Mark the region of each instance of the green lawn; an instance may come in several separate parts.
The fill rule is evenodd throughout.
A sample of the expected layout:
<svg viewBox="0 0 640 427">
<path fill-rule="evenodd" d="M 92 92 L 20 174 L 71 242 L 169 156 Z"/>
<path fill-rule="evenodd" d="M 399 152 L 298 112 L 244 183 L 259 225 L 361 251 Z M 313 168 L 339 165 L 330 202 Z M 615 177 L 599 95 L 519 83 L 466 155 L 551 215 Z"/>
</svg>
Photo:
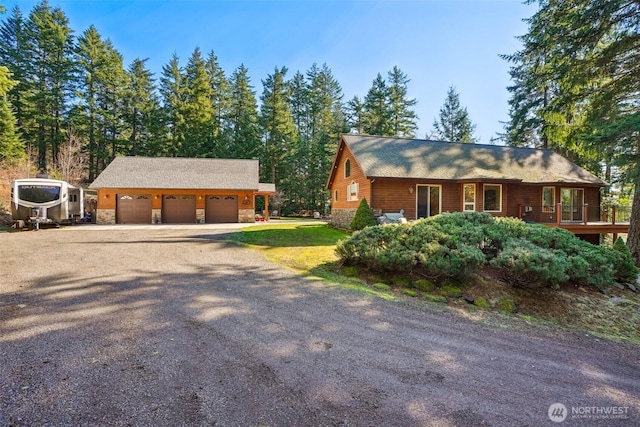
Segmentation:
<svg viewBox="0 0 640 427">
<path fill-rule="evenodd" d="M 310 223 L 305 225 L 294 224 L 265 225 L 245 228 L 239 233 L 232 235 L 231 240 L 248 245 L 261 251 L 271 260 L 302 273 L 308 274 L 324 266 L 328 268 L 338 260 L 334 252 L 335 246 L 338 241 L 347 237 L 346 233 L 332 228 L 322 223 Z"/>
</svg>

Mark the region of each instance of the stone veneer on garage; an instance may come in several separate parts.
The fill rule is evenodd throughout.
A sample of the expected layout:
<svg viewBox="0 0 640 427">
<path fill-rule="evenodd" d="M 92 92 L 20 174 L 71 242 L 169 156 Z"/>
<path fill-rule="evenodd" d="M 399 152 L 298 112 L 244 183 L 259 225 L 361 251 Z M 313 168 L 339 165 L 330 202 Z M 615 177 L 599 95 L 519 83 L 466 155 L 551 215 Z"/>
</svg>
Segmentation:
<svg viewBox="0 0 640 427">
<path fill-rule="evenodd" d="M 96 213 L 97 217 L 96 220 L 96 224 L 116 224 L 116 218 L 115 209 L 97 209 Z"/>
</svg>

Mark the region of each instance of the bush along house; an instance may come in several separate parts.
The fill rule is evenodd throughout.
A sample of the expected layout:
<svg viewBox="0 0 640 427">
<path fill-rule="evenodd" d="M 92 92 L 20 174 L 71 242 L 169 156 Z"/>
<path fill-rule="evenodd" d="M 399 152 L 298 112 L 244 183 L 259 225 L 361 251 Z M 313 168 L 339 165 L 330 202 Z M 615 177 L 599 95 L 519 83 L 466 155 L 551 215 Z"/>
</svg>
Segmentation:
<svg viewBox="0 0 640 427">
<path fill-rule="evenodd" d="M 275 193 L 275 185 L 259 183 L 259 160 L 188 158 L 116 157 L 89 187 L 97 190 L 97 224 L 203 223 L 246 223 L 255 221 L 255 196 L 264 196 L 265 212 L 268 213 L 268 197 Z"/>
<path fill-rule="evenodd" d="M 436 215 L 442 212 L 473 211 L 488 212 L 495 216 L 507 216 L 567 229 L 585 240 L 598 243 L 600 234 L 628 232 L 628 223 L 620 223 L 602 221 L 600 205 L 600 189 L 607 184 L 596 176 L 551 150 L 476 144 L 471 144 L 350 134 L 343 135 L 339 143 L 326 188 L 330 191 L 332 200 L 331 221 L 337 227 L 348 228 L 361 199 L 365 198 L 376 216 L 403 211 L 405 218 L 409 221 Z"/>
</svg>

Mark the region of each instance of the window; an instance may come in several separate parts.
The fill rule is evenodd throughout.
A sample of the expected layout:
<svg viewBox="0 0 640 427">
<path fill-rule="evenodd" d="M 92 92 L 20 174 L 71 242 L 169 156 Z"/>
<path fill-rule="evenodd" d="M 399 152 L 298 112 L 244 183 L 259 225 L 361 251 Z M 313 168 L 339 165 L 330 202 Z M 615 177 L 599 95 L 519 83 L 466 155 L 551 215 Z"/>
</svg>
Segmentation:
<svg viewBox="0 0 640 427">
<path fill-rule="evenodd" d="M 336 201 L 337 203 L 338 199 L 338 194 L 339 194 L 338 190 L 335 190 L 334 195 L 334 201 Z"/>
<path fill-rule="evenodd" d="M 344 168 L 344 174 L 345 178 L 346 178 L 350 177 L 351 173 L 350 168 L 350 159 L 348 159 L 345 161 Z"/>
<path fill-rule="evenodd" d="M 475 196 L 476 188 L 476 184 L 464 184 L 463 189 L 464 196 L 464 200 L 463 211 L 475 211 L 475 206 L 476 194 Z"/>
<path fill-rule="evenodd" d="M 498 184 L 484 184 L 484 211 L 493 212 L 501 212 L 501 195 L 502 185 Z"/>
<path fill-rule="evenodd" d="M 555 212 L 555 187 L 543 187 L 542 192 L 542 212 Z"/>
<path fill-rule="evenodd" d="M 347 187 L 347 201 L 353 201 L 358 200 L 358 196 L 359 184 L 354 181 L 352 181 Z"/>
</svg>

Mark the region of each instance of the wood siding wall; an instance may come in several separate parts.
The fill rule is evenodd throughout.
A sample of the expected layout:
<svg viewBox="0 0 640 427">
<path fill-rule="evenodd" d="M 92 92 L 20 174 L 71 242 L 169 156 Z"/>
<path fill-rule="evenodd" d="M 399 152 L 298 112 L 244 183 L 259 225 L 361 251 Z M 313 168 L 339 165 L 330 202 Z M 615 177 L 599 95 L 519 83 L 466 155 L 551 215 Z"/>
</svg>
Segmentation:
<svg viewBox="0 0 640 427">
<path fill-rule="evenodd" d="M 363 198 L 366 198 L 367 202 L 371 205 L 371 191 L 370 180 L 367 179 L 352 153 L 344 144 L 340 144 L 335 167 L 333 171 L 329 188 L 331 192 L 332 209 L 356 209 Z M 353 182 L 359 185 L 358 199 L 356 200 L 347 201 L 347 193 L 348 185 Z M 350 176 L 345 178 L 345 163 L 347 159 L 350 161 Z"/>
<path fill-rule="evenodd" d="M 116 209 L 116 194 L 151 194 L 152 198 L 152 209 L 162 209 L 162 195 L 196 195 L 196 209 L 205 209 L 206 195 L 238 195 L 238 201 L 239 209 L 254 209 L 254 199 L 252 191 L 240 190 L 204 190 L 182 189 L 127 189 L 129 188 L 113 189 L 98 189 L 97 209 Z M 244 204 L 245 196 L 247 197 L 248 204 Z"/>
</svg>

